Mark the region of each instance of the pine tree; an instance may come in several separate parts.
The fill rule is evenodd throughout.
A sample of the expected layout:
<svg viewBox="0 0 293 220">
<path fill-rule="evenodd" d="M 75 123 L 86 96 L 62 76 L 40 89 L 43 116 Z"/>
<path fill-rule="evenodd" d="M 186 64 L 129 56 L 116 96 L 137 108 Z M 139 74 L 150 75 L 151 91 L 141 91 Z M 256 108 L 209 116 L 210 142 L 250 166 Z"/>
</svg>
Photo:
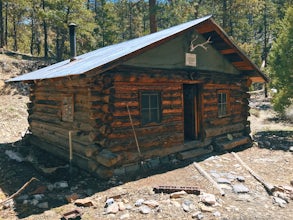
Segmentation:
<svg viewBox="0 0 293 220">
<path fill-rule="evenodd" d="M 280 33 L 273 45 L 269 57 L 269 73 L 272 80 L 271 86 L 277 89 L 278 93 L 273 97 L 273 102 L 275 110 L 282 114 L 285 114 L 285 109 L 293 103 L 293 41 L 293 6 L 290 6 L 286 12 L 285 18 L 281 21 Z"/>
</svg>

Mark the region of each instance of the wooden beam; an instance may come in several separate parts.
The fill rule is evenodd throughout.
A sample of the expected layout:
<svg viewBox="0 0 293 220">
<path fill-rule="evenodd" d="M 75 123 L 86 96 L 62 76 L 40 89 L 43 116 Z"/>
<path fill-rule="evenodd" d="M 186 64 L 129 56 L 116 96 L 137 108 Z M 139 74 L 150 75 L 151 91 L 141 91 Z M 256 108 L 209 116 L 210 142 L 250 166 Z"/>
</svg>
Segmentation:
<svg viewBox="0 0 293 220">
<path fill-rule="evenodd" d="M 220 53 L 224 55 L 224 54 L 228 54 L 237 53 L 237 50 L 235 48 L 232 48 L 228 49 L 220 50 Z"/>
</svg>

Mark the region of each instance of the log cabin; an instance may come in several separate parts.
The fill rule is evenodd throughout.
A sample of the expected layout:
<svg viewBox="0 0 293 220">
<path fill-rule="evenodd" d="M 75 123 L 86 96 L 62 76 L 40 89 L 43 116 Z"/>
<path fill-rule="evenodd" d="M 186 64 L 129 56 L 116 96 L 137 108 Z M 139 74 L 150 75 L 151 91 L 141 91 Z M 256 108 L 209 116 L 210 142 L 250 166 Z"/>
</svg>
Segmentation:
<svg viewBox="0 0 293 220">
<path fill-rule="evenodd" d="M 11 82 L 23 81 L 30 84 L 30 103 L 28 103 L 30 139 L 31 144 L 72 162 L 78 166 L 103 178 L 119 175 L 138 169 L 141 162 L 148 162 L 154 166 L 175 157 L 182 160 L 208 153 L 216 149 L 229 150 L 242 145 L 251 145 L 249 117 L 248 92 L 251 82 L 265 82 L 269 79 L 260 70 L 227 35 L 211 16 L 208 16 L 172 27 L 152 34 L 102 48 L 76 57 L 74 42 L 72 48 L 72 58 L 9 80 Z"/>
</svg>

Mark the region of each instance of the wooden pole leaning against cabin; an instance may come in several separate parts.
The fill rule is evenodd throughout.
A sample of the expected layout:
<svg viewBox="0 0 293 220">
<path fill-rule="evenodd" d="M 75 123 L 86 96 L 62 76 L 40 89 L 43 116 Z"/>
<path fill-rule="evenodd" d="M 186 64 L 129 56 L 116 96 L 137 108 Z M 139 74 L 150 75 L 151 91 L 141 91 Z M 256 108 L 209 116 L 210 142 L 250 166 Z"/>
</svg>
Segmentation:
<svg viewBox="0 0 293 220">
<path fill-rule="evenodd" d="M 130 111 L 127 103 L 126 105 L 130 121 L 134 136 L 138 152 L 140 159 L 142 159 L 142 157 L 141 153 L 140 148 L 137 137 L 134 127 Z"/>
</svg>

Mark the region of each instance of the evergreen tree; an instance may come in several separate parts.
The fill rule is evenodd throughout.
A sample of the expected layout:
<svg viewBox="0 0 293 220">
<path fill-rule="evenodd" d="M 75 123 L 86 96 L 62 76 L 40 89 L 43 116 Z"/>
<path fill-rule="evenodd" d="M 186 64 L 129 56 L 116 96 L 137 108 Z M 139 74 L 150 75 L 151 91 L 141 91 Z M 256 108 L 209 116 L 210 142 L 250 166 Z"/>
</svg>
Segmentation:
<svg viewBox="0 0 293 220">
<path fill-rule="evenodd" d="M 290 6 L 286 12 L 285 18 L 282 21 L 280 25 L 280 31 L 279 35 L 273 45 L 270 53 L 269 60 L 269 73 L 272 80 L 271 82 L 271 86 L 277 89 L 278 93 L 273 97 L 273 103 L 275 108 L 279 113 L 284 114 L 286 108 L 293 103 L 293 56 L 293 6 Z"/>
</svg>

